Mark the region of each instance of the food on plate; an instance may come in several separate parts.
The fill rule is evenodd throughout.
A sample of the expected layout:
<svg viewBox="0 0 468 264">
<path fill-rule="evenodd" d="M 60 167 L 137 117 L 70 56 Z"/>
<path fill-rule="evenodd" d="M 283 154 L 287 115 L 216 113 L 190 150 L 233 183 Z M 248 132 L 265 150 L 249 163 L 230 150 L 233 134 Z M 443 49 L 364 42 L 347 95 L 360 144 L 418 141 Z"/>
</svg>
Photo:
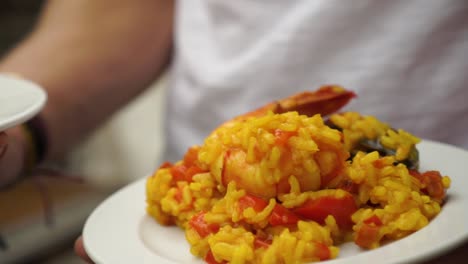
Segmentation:
<svg viewBox="0 0 468 264">
<path fill-rule="evenodd" d="M 415 145 L 421 140 L 402 129 L 397 130 L 373 117 L 354 112 L 335 113 L 355 97 L 354 93 L 338 86 L 325 86 L 313 92 L 305 92 L 269 104 L 252 112 L 236 117 L 217 128 L 205 140 L 203 145 L 190 147 L 182 160 L 173 164 L 166 162 L 147 180 L 147 212 L 162 225 L 179 225 L 184 231 L 192 253 L 210 263 L 303 263 L 336 258 L 339 254 L 339 245 L 349 240 L 366 249 L 375 248 L 386 242 L 404 237 L 426 226 L 440 211 L 451 179 L 435 171 L 418 171 L 419 157 Z"/>
</svg>

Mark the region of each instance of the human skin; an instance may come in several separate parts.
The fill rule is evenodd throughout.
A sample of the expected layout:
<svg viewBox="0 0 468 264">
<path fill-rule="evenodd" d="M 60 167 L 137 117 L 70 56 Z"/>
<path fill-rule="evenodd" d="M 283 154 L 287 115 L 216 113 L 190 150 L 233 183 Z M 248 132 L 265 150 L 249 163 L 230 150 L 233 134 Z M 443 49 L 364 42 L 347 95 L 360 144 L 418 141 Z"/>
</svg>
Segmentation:
<svg viewBox="0 0 468 264">
<path fill-rule="evenodd" d="M 0 62 L 0 72 L 14 73 L 39 84 L 45 89 L 48 95 L 48 100 L 40 115 L 47 128 L 48 144 L 46 159 L 51 160 L 59 158 L 118 110 L 133 99 L 163 73 L 170 61 L 172 47 L 173 1 L 167 0 L 102 0 L 98 1 L 90 0 L 66 1 L 50 0 L 46 4 L 39 21 L 32 33 L 6 56 Z M 25 141 L 24 131 L 17 127 L 6 130 L 7 137 L 2 139 L 8 146 L 0 162 L 0 187 L 14 180 L 24 170 L 27 153 L 31 151 Z"/>
</svg>

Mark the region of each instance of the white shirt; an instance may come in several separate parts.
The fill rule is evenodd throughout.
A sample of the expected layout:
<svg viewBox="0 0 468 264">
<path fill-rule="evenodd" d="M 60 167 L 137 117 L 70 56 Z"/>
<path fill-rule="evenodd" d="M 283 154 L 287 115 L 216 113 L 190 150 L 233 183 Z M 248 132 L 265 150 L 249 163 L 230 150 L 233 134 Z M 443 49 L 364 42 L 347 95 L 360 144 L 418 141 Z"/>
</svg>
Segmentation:
<svg viewBox="0 0 468 264">
<path fill-rule="evenodd" d="M 183 154 L 189 146 L 202 143 L 207 134 L 223 121 L 274 100 L 305 90 L 313 90 L 324 84 L 339 84 L 356 92 L 359 96 L 343 110 L 355 110 L 367 115 L 373 115 L 397 128 L 403 128 L 423 138 L 446 142 L 468 148 L 468 0 L 375 1 L 305 0 L 288 1 L 280 0 L 241 0 L 231 1 L 209 0 L 180 0 L 176 9 L 175 58 L 172 69 L 165 120 L 167 143 L 165 158 L 173 161 L 181 159 Z"/>
</svg>

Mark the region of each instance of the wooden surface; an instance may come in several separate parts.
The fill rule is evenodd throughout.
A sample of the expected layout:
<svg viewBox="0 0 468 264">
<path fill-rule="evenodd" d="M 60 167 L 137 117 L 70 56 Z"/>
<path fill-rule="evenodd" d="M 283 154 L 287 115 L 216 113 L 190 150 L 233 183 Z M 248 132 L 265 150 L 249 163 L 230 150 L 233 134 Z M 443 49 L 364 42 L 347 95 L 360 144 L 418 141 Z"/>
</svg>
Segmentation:
<svg viewBox="0 0 468 264">
<path fill-rule="evenodd" d="M 13 225 L 21 224 L 22 222 L 27 221 L 31 218 L 36 218 L 44 215 L 45 211 L 45 205 L 44 198 L 41 193 L 38 183 L 30 179 L 21 182 L 16 186 L 0 192 L 0 231 L 4 228 Z M 96 192 L 96 189 L 87 184 L 65 179 L 51 178 L 45 177 L 41 179 L 43 189 L 50 200 L 49 204 L 53 212 L 54 207 L 60 207 L 60 205 L 72 199 L 76 199 L 84 195 Z"/>
<path fill-rule="evenodd" d="M 44 258 L 49 258 L 66 250 L 72 250 L 71 246 L 82 230 L 84 222 L 94 208 L 113 192 L 116 188 L 97 188 L 92 185 L 66 178 L 63 174 L 59 177 L 53 176 L 40 177 L 40 186 L 37 179 L 30 179 L 20 182 L 12 188 L 0 190 L 0 263 L 39 263 Z M 42 193 L 45 193 L 48 200 L 46 204 Z M 50 210 L 45 210 L 47 205 Z"/>
</svg>

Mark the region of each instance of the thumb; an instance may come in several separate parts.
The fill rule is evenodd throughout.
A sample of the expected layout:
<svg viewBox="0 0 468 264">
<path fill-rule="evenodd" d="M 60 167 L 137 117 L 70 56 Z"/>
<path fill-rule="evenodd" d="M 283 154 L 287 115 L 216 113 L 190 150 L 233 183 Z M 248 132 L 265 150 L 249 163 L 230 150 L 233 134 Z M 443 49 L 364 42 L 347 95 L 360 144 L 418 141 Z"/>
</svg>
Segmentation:
<svg viewBox="0 0 468 264">
<path fill-rule="evenodd" d="M 76 254 L 82 259 L 88 263 L 92 264 L 94 263 L 91 259 L 87 254 L 84 248 L 83 240 L 81 236 L 75 241 L 74 249 Z"/>
</svg>

